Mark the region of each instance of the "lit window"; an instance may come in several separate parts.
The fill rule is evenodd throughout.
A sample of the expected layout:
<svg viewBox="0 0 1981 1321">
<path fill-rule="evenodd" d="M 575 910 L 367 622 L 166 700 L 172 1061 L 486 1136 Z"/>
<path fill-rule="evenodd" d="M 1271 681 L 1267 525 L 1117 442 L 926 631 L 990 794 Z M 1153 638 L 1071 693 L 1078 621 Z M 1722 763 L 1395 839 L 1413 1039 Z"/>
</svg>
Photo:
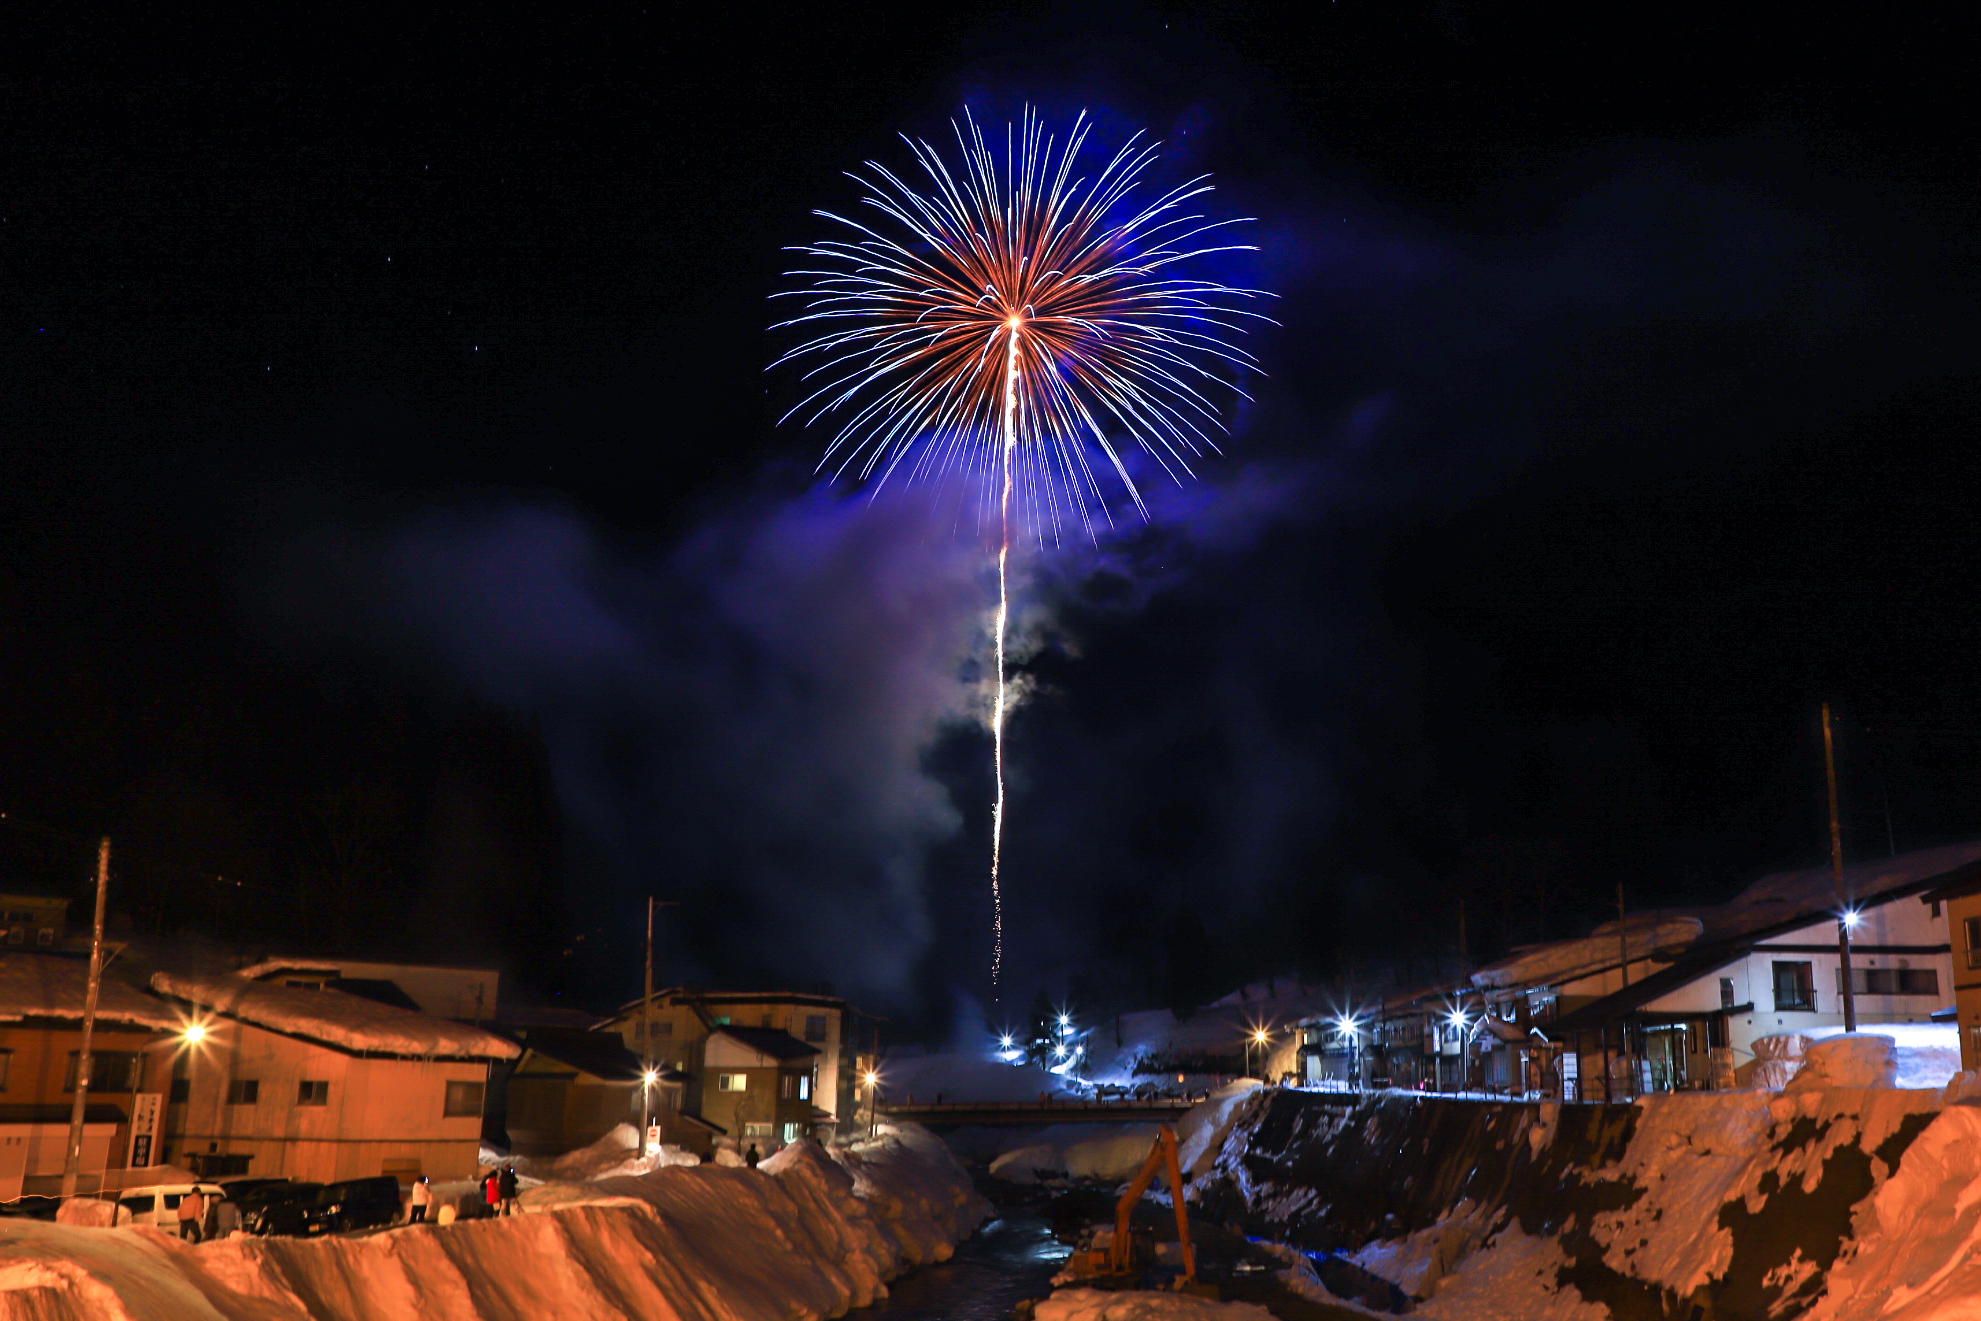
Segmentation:
<svg viewBox="0 0 1981 1321">
<path fill-rule="evenodd" d="M 810 1100 L 812 1080 L 810 1075 L 800 1075 L 798 1095 L 799 1099 Z"/>
<path fill-rule="evenodd" d="M 740 1073 L 725 1073 L 718 1075 L 718 1091 L 723 1092 L 743 1092 L 747 1090 L 747 1075 Z"/>
</svg>

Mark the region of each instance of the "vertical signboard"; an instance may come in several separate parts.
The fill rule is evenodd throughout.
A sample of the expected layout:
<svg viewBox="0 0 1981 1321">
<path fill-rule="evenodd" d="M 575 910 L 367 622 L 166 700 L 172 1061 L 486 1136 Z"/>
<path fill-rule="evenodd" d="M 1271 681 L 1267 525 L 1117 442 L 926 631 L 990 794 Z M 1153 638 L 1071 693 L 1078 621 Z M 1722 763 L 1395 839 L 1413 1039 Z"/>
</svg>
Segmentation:
<svg viewBox="0 0 1981 1321">
<path fill-rule="evenodd" d="M 137 1093 L 133 1098 L 130 1139 L 127 1165 L 131 1168 L 142 1168 L 156 1164 L 155 1147 L 163 1098 L 160 1093 Z"/>
</svg>

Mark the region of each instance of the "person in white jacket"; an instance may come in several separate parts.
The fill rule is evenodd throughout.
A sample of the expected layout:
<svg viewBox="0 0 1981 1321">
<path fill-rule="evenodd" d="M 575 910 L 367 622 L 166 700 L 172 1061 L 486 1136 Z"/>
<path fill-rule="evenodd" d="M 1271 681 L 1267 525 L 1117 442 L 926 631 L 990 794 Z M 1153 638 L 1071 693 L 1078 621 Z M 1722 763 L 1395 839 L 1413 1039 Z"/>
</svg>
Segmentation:
<svg viewBox="0 0 1981 1321">
<path fill-rule="evenodd" d="M 410 1200 L 409 1223 L 420 1223 L 426 1221 L 433 1198 L 430 1176 L 421 1176 L 412 1186 Z"/>
</svg>

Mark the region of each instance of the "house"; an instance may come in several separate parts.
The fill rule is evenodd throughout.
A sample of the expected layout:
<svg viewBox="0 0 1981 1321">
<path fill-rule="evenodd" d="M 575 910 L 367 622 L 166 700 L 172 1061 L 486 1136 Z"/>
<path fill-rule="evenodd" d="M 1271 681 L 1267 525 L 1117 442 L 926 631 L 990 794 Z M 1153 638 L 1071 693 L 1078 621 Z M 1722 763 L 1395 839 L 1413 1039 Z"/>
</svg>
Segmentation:
<svg viewBox="0 0 1981 1321">
<path fill-rule="evenodd" d="M 1759 1037 L 1841 1026 L 1843 983 L 1838 937 L 1840 907 L 1851 920 L 1852 988 L 1859 1023 L 1926 1022 L 1954 1001 L 1955 981 L 1947 915 L 1931 894 L 1958 890 L 1981 873 L 1981 843 L 1967 843 L 1850 865 L 1844 869 L 1842 906 L 1829 866 L 1777 873 L 1754 882 L 1728 904 L 1692 910 L 1693 938 L 1660 947 L 1649 969 L 1633 964 L 1630 982 L 1590 1000 L 1585 991 L 1598 981 L 1566 979 L 1561 989 L 1578 992 L 1574 1007 L 1525 1025 L 1560 1054 L 1556 1088 L 1573 1099 L 1620 1100 L 1649 1092 L 1744 1086 L 1755 1064 L 1752 1044 Z"/>
<path fill-rule="evenodd" d="M 12 948 L 29 947 L 47 949 L 60 945 L 65 934 L 69 902 L 66 898 L 27 893 L 0 893 L 0 943 Z"/>
<path fill-rule="evenodd" d="M 60 1191 L 77 1076 L 88 978 L 88 959 L 21 949 L 0 950 L 0 1201 Z M 107 1170 L 123 1168 L 129 1162 L 132 1106 L 147 1083 L 145 1047 L 182 1027 L 181 1016 L 161 1001 L 107 977 L 102 980 L 92 1041 L 92 1075 L 81 1167 L 87 1189 Z"/>
<path fill-rule="evenodd" d="M 1951 981 L 1955 1020 L 1958 1024 L 1962 1069 L 1970 1072 L 1981 1068 L 1981 869 L 1970 875 L 1954 875 L 1918 897 L 1932 916 L 1943 920 L 1950 936 Z"/>
<path fill-rule="evenodd" d="M 511 1150 L 522 1155 L 555 1155 L 591 1144 L 621 1124 L 639 1125 L 644 1087 L 649 1121 L 660 1128 L 662 1142 L 698 1151 L 707 1151 L 714 1133 L 708 1124 L 681 1112 L 687 1075 L 670 1068 L 656 1068 L 654 1078 L 646 1079 L 643 1063 L 614 1032 L 539 1025 L 519 1031 L 523 1053 L 506 1080 L 505 1124 Z"/>
<path fill-rule="evenodd" d="M 853 1072 L 856 1054 L 852 1034 L 853 1010 L 847 1001 L 828 994 L 809 992 L 716 992 L 677 987 L 657 992 L 644 1012 L 638 999 L 598 1026 L 619 1033 L 632 1053 L 688 1075 L 684 1104 L 685 1112 L 719 1124 L 723 1122 L 705 1107 L 705 1097 L 719 1094 L 705 1077 L 704 1049 L 717 1029 L 731 1027 L 778 1031 L 811 1048 L 808 1060 L 808 1103 L 826 1117 L 813 1120 L 816 1126 L 831 1126 L 855 1104 Z M 653 1024 L 650 1052 L 643 1034 L 648 1020 Z"/>
<path fill-rule="evenodd" d="M 819 1050 L 774 1027 L 717 1027 L 703 1043 L 701 1087 L 695 1114 L 743 1144 L 755 1144 L 765 1153 L 814 1134 L 817 1128 L 834 1117 L 815 1104 L 812 1090 Z"/>
<path fill-rule="evenodd" d="M 490 1065 L 519 1056 L 518 1044 L 478 1028 L 324 986 L 319 989 L 233 975 L 160 972 L 151 977 L 151 988 L 178 1006 L 185 1030 L 147 1050 L 146 1076 L 169 1083 L 161 1160 L 181 1163 L 208 1177 L 248 1174 L 326 1181 L 381 1174 L 467 1178 L 476 1168 Z"/>
</svg>

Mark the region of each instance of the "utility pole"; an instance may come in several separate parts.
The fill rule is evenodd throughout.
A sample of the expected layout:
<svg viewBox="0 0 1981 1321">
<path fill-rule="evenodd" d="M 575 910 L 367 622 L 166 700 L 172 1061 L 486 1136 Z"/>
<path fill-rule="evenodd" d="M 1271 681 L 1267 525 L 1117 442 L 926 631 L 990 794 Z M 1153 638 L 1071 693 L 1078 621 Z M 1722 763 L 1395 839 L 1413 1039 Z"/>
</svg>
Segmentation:
<svg viewBox="0 0 1981 1321">
<path fill-rule="evenodd" d="M 72 1106 L 61 1193 L 63 1199 L 75 1197 L 80 1171 L 87 1101 L 92 1065 L 92 1041 L 101 988 L 105 917 L 110 849 L 110 839 L 106 836 L 100 840 L 91 952 L 75 1090 Z"/>
<path fill-rule="evenodd" d="M 647 1142 L 651 1124 L 652 1096 L 657 1070 L 652 1047 L 653 1040 L 652 1007 L 654 995 L 653 978 L 653 942 L 655 909 L 674 905 L 673 901 L 662 902 L 649 895 L 646 907 L 646 928 L 641 1029 L 642 1057 L 640 1155 L 648 1155 Z"/>
<path fill-rule="evenodd" d="M 1623 989 L 1628 989 L 1629 983 L 1628 965 L 1629 961 L 1627 932 L 1624 927 L 1625 915 L 1625 895 L 1623 882 L 1619 881 L 1616 886 L 1616 902 L 1619 930 L 1620 964 Z"/>
<path fill-rule="evenodd" d="M 1837 927 L 1841 972 L 1841 988 L 1845 1032 L 1856 1032 L 1856 1017 L 1850 946 L 1850 928 L 1855 919 L 1854 907 L 1846 893 L 1841 846 L 1837 780 L 1834 762 L 1832 724 L 1829 703 L 1822 705 L 1822 720 L 1829 815 L 1831 857 L 1835 892 L 1838 908 Z"/>
</svg>

